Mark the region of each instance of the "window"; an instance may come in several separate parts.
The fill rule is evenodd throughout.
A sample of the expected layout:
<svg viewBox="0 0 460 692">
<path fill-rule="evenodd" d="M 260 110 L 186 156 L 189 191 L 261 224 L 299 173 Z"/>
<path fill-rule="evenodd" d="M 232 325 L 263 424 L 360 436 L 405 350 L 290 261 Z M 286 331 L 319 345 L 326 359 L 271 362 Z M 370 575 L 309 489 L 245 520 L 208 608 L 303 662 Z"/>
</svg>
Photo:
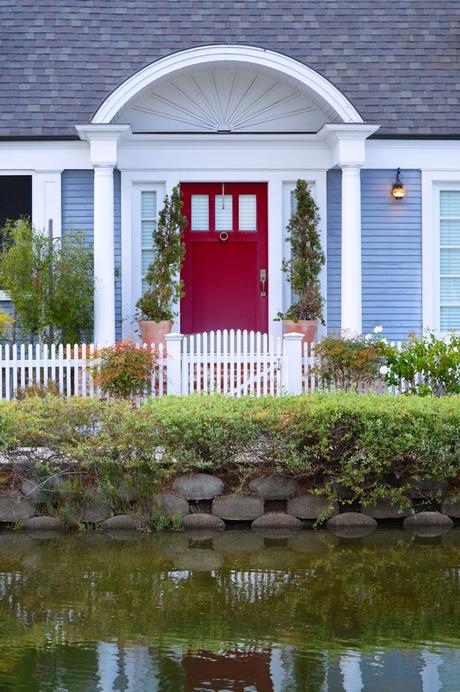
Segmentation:
<svg viewBox="0 0 460 692">
<path fill-rule="evenodd" d="M 146 190 L 141 190 L 141 264 L 142 286 L 142 294 L 147 289 L 147 283 L 145 278 L 149 264 L 153 261 L 153 245 L 152 234 L 156 226 L 157 220 L 157 195 L 156 191 Z"/>
<path fill-rule="evenodd" d="M 239 197 L 239 231 L 255 232 L 257 230 L 256 215 L 256 194 L 241 194 Z"/>
<path fill-rule="evenodd" d="M 440 328 L 442 332 L 451 329 L 460 329 L 460 190 L 440 190 Z"/>
<path fill-rule="evenodd" d="M 233 227 L 232 195 L 226 195 L 216 194 L 215 199 L 215 227 L 216 231 L 231 231 Z"/>
<path fill-rule="evenodd" d="M 193 194 L 191 197 L 191 230 L 204 232 L 209 231 L 209 196 L 205 194 Z"/>
</svg>

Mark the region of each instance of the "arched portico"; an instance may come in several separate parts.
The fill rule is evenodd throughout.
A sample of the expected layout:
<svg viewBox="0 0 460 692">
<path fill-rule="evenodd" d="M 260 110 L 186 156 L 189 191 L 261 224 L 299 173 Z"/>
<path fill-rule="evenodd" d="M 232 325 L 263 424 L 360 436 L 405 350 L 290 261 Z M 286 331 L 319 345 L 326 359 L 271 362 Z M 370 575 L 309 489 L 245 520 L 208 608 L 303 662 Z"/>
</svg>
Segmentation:
<svg viewBox="0 0 460 692">
<path fill-rule="evenodd" d="M 120 142 L 134 143 L 141 140 L 147 146 L 156 146 L 147 138 L 152 133 L 183 137 L 185 133 L 198 141 L 203 134 L 214 134 L 222 143 L 227 142 L 226 152 L 230 151 L 230 138 L 240 134 L 255 145 L 259 136 L 283 139 L 289 133 L 304 132 L 313 149 L 321 146 L 327 155 L 327 161 L 321 165 L 321 171 L 338 165 L 343 170 L 342 211 L 341 326 L 356 332 L 361 332 L 361 196 L 359 171 L 365 160 L 365 139 L 379 128 L 364 123 L 356 109 L 334 85 L 309 67 L 281 54 L 255 47 L 218 45 L 190 49 L 160 59 L 128 78 L 101 104 L 89 125 L 77 126 L 78 135 L 90 143 L 91 161 L 95 169 L 94 188 L 94 243 L 96 287 L 95 312 L 95 340 L 99 342 L 113 341 L 115 330 L 114 312 L 113 207 L 113 169 L 119 164 Z M 269 285 L 282 293 L 280 266 L 275 269 L 269 258 Z M 196 181 L 214 179 L 209 167 L 200 172 L 198 160 Z M 271 223 L 269 217 L 269 248 L 271 243 L 270 226 L 282 235 L 282 220 Z M 217 180 L 231 179 L 225 173 L 225 160 L 222 159 Z M 279 257 L 283 240 L 277 239 L 277 246 L 268 256 Z M 262 164 L 253 166 L 261 181 L 266 179 Z M 269 194 L 269 213 L 278 205 Z M 176 167 L 177 181 L 185 179 L 180 168 Z M 304 170 L 311 169 L 307 151 Z M 240 181 L 247 182 L 243 164 Z M 275 315 L 274 303 L 271 297 L 272 306 L 268 314 Z M 154 155 L 157 162 L 160 152 L 157 148 Z M 288 167 L 280 160 L 279 169 Z M 139 170 L 146 170 L 140 163 Z"/>
<path fill-rule="evenodd" d="M 119 112 L 146 90 L 156 83 L 180 74 L 185 74 L 197 69 L 210 68 L 224 65 L 234 67 L 251 68 L 276 75 L 296 88 L 327 114 L 329 122 L 337 122 L 363 124 L 362 118 L 347 98 L 329 81 L 307 66 L 285 55 L 272 51 L 250 46 L 211 45 L 182 51 L 163 58 L 147 66 L 123 82 L 99 107 L 92 120 L 93 124 L 111 123 Z"/>
</svg>

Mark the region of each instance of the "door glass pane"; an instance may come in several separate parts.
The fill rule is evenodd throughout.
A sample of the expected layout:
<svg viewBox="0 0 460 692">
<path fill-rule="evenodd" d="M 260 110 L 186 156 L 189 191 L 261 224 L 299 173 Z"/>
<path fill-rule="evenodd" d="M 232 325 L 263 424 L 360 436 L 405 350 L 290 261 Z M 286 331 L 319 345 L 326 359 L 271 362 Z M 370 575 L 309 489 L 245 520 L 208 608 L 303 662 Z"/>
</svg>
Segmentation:
<svg viewBox="0 0 460 692">
<path fill-rule="evenodd" d="M 209 231 L 209 199 L 208 195 L 200 195 L 196 194 L 191 196 L 191 231 Z"/>
<path fill-rule="evenodd" d="M 442 331 L 446 331 L 450 329 L 460 330 L 460 306 L 441 306 L 441 313 L 440 326 Z"/>
<path fill-rule="evenodd" d="M 232 199 L 232 195 L 215 195 L 215 231 L 231 231 L 233 227 Z"/>
<path fill-rule="evenodd" d="M 446 190 L 440 192 L 440 211 L 442 217 L 448 216 L 449 217 L 460 217 L 460 191 L 456 190 Z"/>
<path fill-rule="evenodd" d="M 248 231 L 253 232 L 257 230 L 256 215 L 256 195 L 239 195 L 239 231 Z"/>
</svg>

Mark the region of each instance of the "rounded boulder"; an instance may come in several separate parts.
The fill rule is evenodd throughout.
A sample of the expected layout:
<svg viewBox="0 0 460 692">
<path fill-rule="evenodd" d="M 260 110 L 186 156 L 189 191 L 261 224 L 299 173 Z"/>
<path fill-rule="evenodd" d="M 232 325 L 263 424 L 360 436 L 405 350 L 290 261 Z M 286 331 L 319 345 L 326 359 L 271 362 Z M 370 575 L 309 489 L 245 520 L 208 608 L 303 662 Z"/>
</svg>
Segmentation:
<svg viewBox="0 0 460 692">
<path fill-rule="evenodd" d="M 183 516 L 187 515 L 189 512 L 189 502 L 183 497 L 170 493 L 160 493 L 154 497 L 155 506 L 156 506 L 161 515 L 166 517 Z"/>
<path fill-rule="evenodd" d="M 203 473 L 195 473 L 181 476 L 175 479 L 172 488 L 175 492 L 180 493 L 185 499 L 197 501 L 204 500 L 211 500 L 215 497 L 222 494 L 224 487 L 224 483 L 218 478 L 212 475 Z"/>
<path fill-rule="evenodd" d="M 443 502 L 441 508 L 442 513 L 450 517 L 456 518 L 460 518 L 460 499 L 446 498 Z"/>
<path fill-rule="evenodd" d="M 190 514 L 184 517 L 183 524 L 183 529 L 206 529 L 225 530 L 225 523 L 221 518 L 207 513 L 193 513 L 195 514 Z"/>
<path fill-rule="evenodd" d="M 374 518 L 375 519 L 397 519 L 406 516 L 408 511 L 408 507 L 404 508 L 401 508 L 395 505 L 388 499 L 383 498 L 372 505 L 362 508 L 362 513 Z"/>
<path fill-rule="evenodd" d="M 287 508 L 287 513 L 301 519 L 316 519 L 321 515 L 330 512 L 330 502 L 327 498 L 310 493 L 308 493 L 294 498 L 288 501 Z"/>
<path fill-rule="evenodd" d="M 295 491 L 297 487 L 297 482 L 295 479 L 278 475 L 273 476 L 254 478 L 249 484 L 250 491 L 266 500 L 281 500 L 288 499 Z"/>
<path fill-rule="evenodd" d="M 303 528 L 302 522 L 298 519 L 290 514 L 278 512 L 270 512 L 258 518 L 252 522 L 251 528 L 256 529 L 282 529 L 299 530 Z"/>
<path fill-rule="evenodd" d="M 355 512 L 344 512 L 331 517 L 327 522 L 327 528 L 337 529 L 338 528 L 377 528 L 377 523 L 375 519 L 366 514 Z"/>
<path fill-rule="evenodd" d="M 423 511 L 411 515 L 405 518 L 403 524 L 405 529 L 417 529 L 421 527 L 442 527 L 449 528 L 453 526 L 453 522 L 451 518 L 440 512 L 434 511 Z"/>
<path fill-rule="evenodd" d="M 34 505 L 30 500 L 21 497 L 11 496 L 2 496 L 0 499 L 0 523 L 13 523 L 27 519 L 35 515 L 36 513 Z"/>
<path fill-rule="evenodd" d="M 45 516 L 39 516 L 35 517 L 31 517 L 24 522 L 23 527 L 25 530 L 42 531 L 62 530 L 64 527 L 62 520 L 57 517 Z"/>
<path fill-rule="evenodd" d="M 131 531 L 137 529 L 137 525 L 136 520 L 132 517 L 128 515 L 116 515 L 109 518 L 102 522 L 102 529 L 111 531 L 114 530 Z"/>
<path fill-rule="evenodd" d="M 264 514 L 264 505 L 263 501 L 250 496 L 235 494 L 222 496 L 213 500 L 212 507 L 212 513 L 222 519 L 232 521 L 253 521 Z"/>
</svg>

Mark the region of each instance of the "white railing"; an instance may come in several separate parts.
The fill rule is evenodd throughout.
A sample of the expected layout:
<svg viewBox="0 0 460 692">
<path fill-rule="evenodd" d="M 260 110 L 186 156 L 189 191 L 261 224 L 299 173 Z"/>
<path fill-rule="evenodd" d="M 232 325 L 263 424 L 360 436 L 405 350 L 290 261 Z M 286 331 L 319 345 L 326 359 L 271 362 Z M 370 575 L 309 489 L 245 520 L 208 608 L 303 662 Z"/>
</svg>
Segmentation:
<svg viewBox="0 0 460 692">
<path fill-rule="evenodd" d="M 302 334 L 285 334 L 282 338 L 260 333 L 237 330 L 224 330 L 188 336 L 172 334 L 166 336 L 166 345 L 138 346 L 154 350 L 156 357 L 152 376 L 146 386 L 143 398 L 156 397 L 168 394 L 179 395 L 219 393 L 231 397 L 251 396 L 260 397 L 313 392 L 319 385 L 315 369 L 314 344 L 304 344 Z M 91 370 L 98 360 L 100 347 L 93 345 L 26 345 L 0 346 L 0 399 L 14 399 L 21 395 L 23 390 L 33 385 L 53 391 L 67 397 L 75 396 L 90 397 L 102 395 Z M 363 390 L 389 391 L 384 382 L 379 380 Z"/>
<path fill-rule="evenodd" d="M 91 367 L 97 364 L 99 347 L 92 344 L 68 345 L 43 344 L 11 345 L 0 345 L 0 399 L 10 400 L 21 396 L 24 390 L 36 386 L 67 397 L 76 396 L 87 397 L 100 396 L 101 392 L 95 381 Z M 164 346 L 158 346 L 146 347 L 156 351 L 156 364 L 150 381 L 146 383 L 145 396 L 161 396 L 167 393 Z"/>
</svg>

